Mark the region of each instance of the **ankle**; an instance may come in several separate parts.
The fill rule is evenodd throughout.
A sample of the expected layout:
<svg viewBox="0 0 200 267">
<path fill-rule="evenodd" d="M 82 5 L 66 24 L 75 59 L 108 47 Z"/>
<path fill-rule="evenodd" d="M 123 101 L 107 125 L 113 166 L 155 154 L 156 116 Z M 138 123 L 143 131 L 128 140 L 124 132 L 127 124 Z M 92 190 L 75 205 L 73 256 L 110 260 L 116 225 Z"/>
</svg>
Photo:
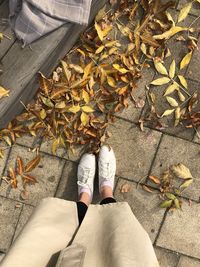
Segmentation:
<svg viewBox="0 0 200 267">
<path fill-rule="evenodd" d="M 79 200 L 77 201 L 82 202 L 88 206 L 89 206 L 89 205 L 91 202 L 91 195 L 90 195 L 87 193 L 86 192 L 82 192 L 79 197 Z"/>
<path fill-rule="evenodd" d="M 101 188 L 101 192 L 100 192 L 102 199 L 109 198 L 113 198 L 114 197 L 113 194 L 113 189 L 109 186 L 102 186 Z"/>
</svg>

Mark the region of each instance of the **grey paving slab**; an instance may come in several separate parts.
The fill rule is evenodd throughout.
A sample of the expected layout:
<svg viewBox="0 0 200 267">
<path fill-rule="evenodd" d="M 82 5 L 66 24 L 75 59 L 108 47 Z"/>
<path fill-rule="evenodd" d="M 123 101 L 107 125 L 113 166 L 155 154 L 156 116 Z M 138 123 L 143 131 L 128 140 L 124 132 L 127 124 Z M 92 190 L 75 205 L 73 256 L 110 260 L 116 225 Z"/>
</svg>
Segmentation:
<svg viewBox="0 0 200 267">
<path fill-rule="evenodd" d="M 143 106 L 143 102 L 145 102 L 146 95 L 145 92 L 145 86 L 149 84 L 152 80 L 155 74 L 154 70 L 151 68 L 147 68 L 149 69 L 144 69 L 142 72 L 142 77 L 138 82 L 137 87 L 134 92 L 133 90 L 132 96 L 134 97 L 134 100 L 129 100 L 129 104 L 128 108 L 124 109 L 121 113 L 116 114 L 118 117 L 123 118 L 124 118 L 131 121 L 138 122 Z M 134 101 L 135 99 L 136 103 Z"/>
<path fill-rule="evenodd" d="M 200 132 L 199 131 L 200 129 L 196 129 L 198 130 L 198 134 L 196 133 L 193 140 L 194 142 L 200 144 Z"/>
<path fill-rule="evenodd" d="M 113 148 L 115 152 L 117 160 L 117 168 L 116 175 L 137 181 L 148 174 L 149 170 L 161 136 L 161 133 L 146 128 L 144 132 L 141 132 L 133 123 L 125 121 L 121 119 L 117 119 L 115 123 L 109 126 L 109 130 L 112 135 L 108 141 L 108 142 Z"/>
<path fill-rule="evenodd" d="M 20 215 L 19 219 L 15 233 L 13 241 L 15 240 L 20 233 L 23 228 L 29 219 L 34 209 L 34 207 L 27 205 L 23 205 L 21 214 Z"/>
<path fill-rule="evenodd" d="M 0 242 L 0 251 L 5 252 L 9 247 L 11 243 L 18 220 L 21 210 L 21 208 L 16 208 L 16 206 L 17 202 L 7 199 L 0 197 L 0 226 L 1 224 L 0 231 L 0 237 L 1 235 Z"/>
<path fill-rule="evenodd" d="M 56 150 L 56 155 L 63 158 L 74 161 L 78 161 L 81 156 L 85 151 L 86 150 L 86 146 L 76 145 L 78 146 L 74 146 L 73 149 L 68 148 L 58 147 L 57 152 Z M 52 154 L 52 146 L 53 140 L 45 140 L 41 143 L 40 150 L 42 152 L 46 152 L 44 153 Z"/>
<path fill-rule="evenodd" d="M 168 212 L 157 241 L 157 245 L 162 247 L 168 249 L 190 256 L 195 257 L 200 259 L 200 231 L 199 227 L 200 215 L 200 204 L 193 202 L 189 206 L 188 202 L 183 202 L 182 210 L 177 210 L 174 212 Z"/>
<path fill-rule="evenodd" d="M 200 82 L 200 72 L 199 68 L 200 54 L 200 38 L 199 38 L 198 42 L 197 46 L 198 44 L 198 49 L 196 49 L 192 57 L 192 59 L 188 68 L 186 75 L 186 77 L 188 77 L 199 82 Z M 200 88 L 200 84 L 199 87 L 197 88 Z"/>
<path fill-rule="evenodd" d="M 155 251 L 160 267 L 177 267 L 178 261 L 179 263 L 179 258 L 180 258 L 179 254 L 174 252 L 169 252 L 168 250 L 160 248 L 155 247 Z"/>
<path fill-rule="evenodd" d="M 36 205 L 41 199 L 50 196 L 54 196 L 57 186 L 61 176 L 62 171 L 64 164 L 64 160 L 45 154 L 41 154 L 41 160 L 38 166 L 30 173 L 36 178 L 38 182 L 34 185 L 28 186 L 27 188 L 29 195 L 28 200 L 22 200 L 20 197 L 21 191 L 23 190 L 21 178 L 18 176 L 18 189 L 12 189 L 8 195 L 8 187 L 3 180 L 4 185 L 3 188 L 0 188 L 0 195 L 7 196 L 14 199 L 18 200 L 23 201 L 28 204 Z M 14 145 L 12 149 L 5 172 L 6 175 L 8 167 L 14 167 L 17 156 L 21 156 L 25 164 L 29 161 L 35 157 L 35 153 L 29 151 L 29 149 L 18 145 Z"/>
<path fill-rule="evenodd" d="M 193 5 L 193 6 L 189 13 L 195 15 L 195 16 L 199 16 L 200 12 L 200 5 L 197 1 L 195 2 L 194 0 Z M 190 2 L 189 0 L 180 0 L 178 6 L 179 11 L 181 8 L 183 8 L 184 5 Z"/>
<path fill-rule="evenodd" d="M 199 267 L 200 265 L 200 261 L 196 259 L 187 257 L 186 256 L 182 256 L 181 255 L 180 260 L 177 266 L 178 267 Z"/>
<path fill-rule="evenodd" d="M 34 144 L 35 137 L 27 134 L 22 136 L 18 138 L 17 137 L 16 143 L 22 145 L 32 148 L 33 146 L 33 142 Z"/>
<path fill-rule="evenodd" d="M 136 183 L 127 181 L 123 179 L 120 179 L 117 185 L 114 195 L 118 202 L 119 201 L 124 201 L 128 202 L 134 214 L 139 221 L 142 225 L 149 235 L 152 241 L 153 242 L 154 242 L 156 237 L 165 212 L 164 210 L 159 208 L 159 198 L 157 194 L 151 194 L 139 188 L 138 190 L 136 187 Z M 130 190 L 126 193 L 121 193 L 121 188 L 124 184 L 128 184 Z"/>
<path fill-rule="evenodd" d="M 183 191 L 182 195 L 197 201 L 199 200 L 200 192 L 200 177 L 199 158 L 200 146 L 191 142 L 170 136 L 164 135 L 162 140 L 153 165 L 152 167 L 151 174 L 159 177 L 164 171 L 168 169 L 169 166 L 175 164 L 182 163 L 189 168 L 192 174 L 195 178 L 193 183 L 189 187 Z M 178 181 L 182 182 L 179 179 Z"/>
<path fill-rule="evenodd" d="M 10 147 L 9 147 L 4 143 L 0 141 L 0 150 L 3 150 L 3 158 L 0 157 L 0 176 L 1 176 L 4 169 L 5 165 L 10 149 Z"/>
</svg>

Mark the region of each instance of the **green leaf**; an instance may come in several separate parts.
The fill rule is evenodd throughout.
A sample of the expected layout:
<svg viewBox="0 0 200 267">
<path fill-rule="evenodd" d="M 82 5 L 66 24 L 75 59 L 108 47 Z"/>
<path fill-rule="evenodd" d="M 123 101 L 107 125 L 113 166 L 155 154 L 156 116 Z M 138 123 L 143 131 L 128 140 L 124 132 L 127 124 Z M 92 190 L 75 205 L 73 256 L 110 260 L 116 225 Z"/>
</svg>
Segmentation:
<svg viewBox="0 0 200 267">
<path fill-rule="evenodd" d="M 167 200 L 163 202 L 160 204 L 161 209 L 162 208 L 166 208 L 171 207 L 173 200 Z"/>
<path fill-rule="evenodd" d="M 168 198 L 172 200 L 176 199 L 176 196 L 174 194 L 170 193 L 166 193 L 167 198 Z"/>
<path fill-rule="evenodd" d="M 40 96 L 43 103 L 45 105 L 52 108 L 53 107 L 54 107 L 53 101 L 52 103 L 51 100 L 42 96 Z"/>
<path fill-rule="evenodd" d="M 174 198 L 174 203 L 176 208 L 179 209 L 181 208 L 180 203 L 180 201 L 176 198 L 175 200 Z"/>
</svg>

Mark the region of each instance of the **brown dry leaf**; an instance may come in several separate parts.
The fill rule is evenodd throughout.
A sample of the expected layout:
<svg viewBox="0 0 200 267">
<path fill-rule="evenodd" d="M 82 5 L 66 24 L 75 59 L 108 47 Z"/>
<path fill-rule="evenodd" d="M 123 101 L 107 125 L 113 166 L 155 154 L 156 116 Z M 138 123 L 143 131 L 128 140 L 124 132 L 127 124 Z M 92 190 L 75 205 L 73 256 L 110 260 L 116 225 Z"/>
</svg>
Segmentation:
<svg viewBox="0 0 200 267">
<path fill-rule="evenodd" d="M 65 77 L 67 80 L 69 82 L 71 78 L 72 74 L 68 67 L 68 65 L 65 61 L 61 60 L 61 63 L 64 75 L 65 75 Z"/>
<path fill-rule="evenodd" d="M 48 96 L 51 89 L 51 83 L 40 71 L 39 73 L 39 77 L 40 87 L 41 91 L 45 94 L 44 95 Z"/>
<path fill-rule="evenodd" d="M 18 174 L 22 174 L 24 171 L 24 166 L 22 158 L 19 156 L 17 156 L 16 161 L 16 169 Z"/>
<path fill-rule="evenodd" d="M 33 184 L 37 183 L 37 182 L 36 178 L 30 175 L 31 174 L 24 173 L 22 174 L 21 175 L 21 176 L 26 183 L 33 183 Z"/>
<path fill-rule="evenodd" d="M 7 90 L 1 86 L 0 87 L 0 99 L 4 97 L 8 97 L 9 95 L 9 90 Z"/>
<path fill-rule="evenodd" d="M 142 188 L 146 191 L 150 193 L 153 193 L 153 190 L 149 187 L 146 185 L 142 185 Z"/>
<path fill-rule="evenodd" d="M 154 176 L 149 176 L 148 178 L 156 184 L 160 184 L 160 181 L 158 177 Z"/>
<path fill-rule="evenodd" d="M 40 155 L 39 155 L 34 158 L 34 159 L 27 163 L 27 164 L 24 169 L 24 172 L 29 172 L 36 168 L 36 167 L 39 163 L 41 159 Z"/>
<path fill-rule="evenodd" d="M 109 25 L 103 30 L 102 30 L 100 25 L 96 22 L 95 23 L 95 28 L 97 32 L 98 36 L 101 41 L 103 41 L 103 40 L 108 34 L 112 28 L 113 27 Z"/>
<path fill-rule="evenodd" d="M 120 189 L 121 194 L 122 193 L 126 193 L 129 192 L 131 187 L 130 184 L 126 183 L 122 184 L 122 185 Z"/>
</svg>

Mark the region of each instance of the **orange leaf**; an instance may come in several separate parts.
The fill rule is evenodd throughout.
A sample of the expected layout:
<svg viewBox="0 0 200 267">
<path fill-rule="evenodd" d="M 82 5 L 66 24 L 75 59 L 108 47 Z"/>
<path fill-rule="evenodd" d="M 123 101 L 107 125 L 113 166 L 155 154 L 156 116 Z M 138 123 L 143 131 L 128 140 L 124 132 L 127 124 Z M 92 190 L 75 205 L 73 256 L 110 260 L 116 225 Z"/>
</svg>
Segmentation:
<svg viewBox="0 0 200 267">
<path fill-rule="evenodd" d="M 25 165 L 25 170 L 23 171 L 28 172 L 29 172 L 33 170 L 39 163 L 41 158 L 39 154 L 38 157 L 37 155 L 34 159 L 27 163 L 26 167 Z"/>
</svg>

